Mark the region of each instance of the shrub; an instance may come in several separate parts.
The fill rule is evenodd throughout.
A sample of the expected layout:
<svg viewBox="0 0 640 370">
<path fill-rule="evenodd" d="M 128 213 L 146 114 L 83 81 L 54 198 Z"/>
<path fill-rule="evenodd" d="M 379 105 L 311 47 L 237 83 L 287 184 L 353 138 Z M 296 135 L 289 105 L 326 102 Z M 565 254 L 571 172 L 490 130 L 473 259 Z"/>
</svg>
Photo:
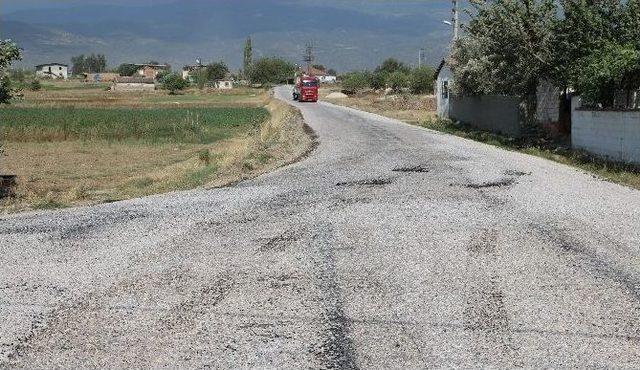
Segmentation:
<svg viewBox="0 0 640 370">
<path fill-rule="evenodd" d="M 357 93 L 370 86 L 370 78 L 366 72 L 352 72 L 344 76 L 342 85 L 344 90 L 348 92 L 353 94 Z"/>
<path fill-rule="evenodd" d="M 397 71 L 389 75 L 387 82 L 388 86 L 395 91 L 400 91 L 405 88 L 409 86 L 409 78 L 407 74 L 401 71 Z"/>
<path fill-rule="evenodd" d="M 183 79 L 181 75 L 177 73 L 169 73 L 161 79 L 161 84 L 162 88 L 169 91 L 169 94 L 174 95 L 177 91 L 181 91 L 188 87 L 189 83 Z"/>
<path fill-rule="evenodd" d="M 39 80 L 35 79 L 31 81 L 29 85 L 29 89 L 32 91 L 38 91 L 42 89 L 42 86 Z"/>
<path fill-rule="evenodd" d="M 417 94 L 425 94 L 433 92 L 434 82 L 434 76 L 435 72 L 432 67 L 426 66 L 415 69 L 411 71 L 409 86 L 412 93 Z"/>
<path fill-rule="evenodd" d="M 385 71 L 375 71 L 371 76 L 370 84 L 371 88 L 375 89 L 377 90 L 386 88 L 387 82 L 389 75 L 389 73 Z"/>
</svg>

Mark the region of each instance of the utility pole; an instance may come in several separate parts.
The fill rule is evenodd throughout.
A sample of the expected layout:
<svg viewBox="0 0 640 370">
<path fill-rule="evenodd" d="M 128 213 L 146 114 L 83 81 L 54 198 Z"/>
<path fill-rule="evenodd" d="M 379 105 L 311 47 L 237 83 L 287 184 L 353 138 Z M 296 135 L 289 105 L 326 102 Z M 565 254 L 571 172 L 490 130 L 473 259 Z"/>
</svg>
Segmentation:
<svg viewBox="0 0 640 370">
<path fill-rule="evenodd" d="M 454 37 L 454 41 L 458 40 L 459 34 L 460 25 L 459 10 L 459 0 L 452 0 L 453 6 L 453 10 L 452 8 L 453 14 L 453 19 Z"/>
<path fill-rule="evenodd" d="M 311 69 L 311 65 L 314 60 L 314 56 L 313 52 L 314 46 L 310 43 L 309 42 L 306 46 L 304 55 L 303 56 L 303 61 L 306 62 L 307 66 L 307 74 L 310 75 Z"/>
<path fill-rule="evenodd" d="M 425 50 L 426 49 L 422 48 L 419 50 L 418 59 L 418 67 L 419 69 L 422 65 L 422 61 L 423 63 Z"/>
</svg>

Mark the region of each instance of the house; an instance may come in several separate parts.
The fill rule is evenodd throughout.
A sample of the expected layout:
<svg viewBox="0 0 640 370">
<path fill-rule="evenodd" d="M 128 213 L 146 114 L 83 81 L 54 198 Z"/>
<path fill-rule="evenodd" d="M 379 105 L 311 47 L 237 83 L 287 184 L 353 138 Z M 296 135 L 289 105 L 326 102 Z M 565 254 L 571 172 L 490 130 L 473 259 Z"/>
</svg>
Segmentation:
<svg viewBox="0 0 640 370">
<path fill-rule="evenodd" d="M 50 63 L 48 64 L 36 65 L 36 76 L 40 78 L 63 79 L 68 79 L 68 65 L 60 63 Z"/>
<path fill-rule="evenodd" d="M 87 82 L 93 82 L 97 83 L 102 82 L 114 82 L 117 77 L 121 76 L 117 73 L 84 73 L 84 81 Z"/>
<path fill-rule="evenodd" d="M 327 74 L 327 71 L 313 67 L 310 67 L 308 71 L 307 68 L 300 68 L 299 71 L 301 74 L 305 74 L 317 77 L 320 83 L 326 83 L 330 84 L 337 83 L 337 76 Z"/>
<path fill-rule="evenodd" d="M 437 69 L 434 77 L 435 83 L 434 91 L 436 96 L 437 104 L 437 115 L 441 118 L 449 118 L 449 108 L 450 90 L 453 83 L 453 74 L 446 60 L 442 60 Z"/>
<path fill-rule="evenodd" d="M 206 66 L 201 64 L 195 64 L 193 65 L 186 65 L 183 67 L 182 74 L 183 79 L 193 82 L 195 73 L 200 70 L 206 68 Z"/>
<path fill-rule="evenodd" d="M 136 75 L 141 76 L 146 78 L 150 78 L 155 79 L 161 71 L 169 71 L 171 66 L 164 64 L 152 64 L 146 63 L 144 64 L 132 64 L 138 68 Z"/>
<path fill-rule="evenodd" d="M 155 91 L 155 85 L 154 78 L 139 76 L 126 77 L 118 76 L 114 81 L 110 91 Z"/>
<path fill-rule="evenodd" d="M 224 79 L 220 80 L 215 83 L 215 88 L 223 90 L 226 90 L 233 89 L 234 85 L 234 81 L 233 77 L 229 72 L 225 77 Z"/>
</svg>

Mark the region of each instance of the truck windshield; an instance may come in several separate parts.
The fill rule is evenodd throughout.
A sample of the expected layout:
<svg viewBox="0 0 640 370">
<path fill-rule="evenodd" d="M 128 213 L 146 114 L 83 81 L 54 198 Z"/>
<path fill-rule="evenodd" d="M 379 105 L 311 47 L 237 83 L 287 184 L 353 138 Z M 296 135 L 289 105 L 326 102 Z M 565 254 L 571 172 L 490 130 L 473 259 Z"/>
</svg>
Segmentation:
<svg viewBox="0 0 640 370">
<path fill-rule="evenodd" d="M 318 86 L 317 81 L 304 81 L 303 84 L 304 87 L 316 87 Z"/>
</svg>

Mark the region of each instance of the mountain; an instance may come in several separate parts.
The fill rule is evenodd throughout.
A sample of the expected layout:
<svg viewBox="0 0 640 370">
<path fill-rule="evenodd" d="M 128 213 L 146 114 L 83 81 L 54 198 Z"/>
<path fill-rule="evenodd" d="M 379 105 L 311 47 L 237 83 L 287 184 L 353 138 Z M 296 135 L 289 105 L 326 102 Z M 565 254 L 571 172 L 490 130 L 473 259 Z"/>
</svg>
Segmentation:
<svg viewBox="0 0 640 370">
<path fill-rule="evenodd" d="M 178 66 L 192 62 L 198 57 L 205 61 L 224 60 L 234 68 L 240 67 L 244 40 L 248 36 L 252 36 L 255 56 L 281 56 L 299 63 L 306 43 L 311 42 L 316 46 L 317 62 L 342 71 L 373 67 L 386 57 L 393 56 L 410 63 L 416 64 L 419 49 L 425 47 L 427 60 L 434 64 L 443 56 L 450 38 L 450 29 L 441 22 L 449 16 L 449 1 L 357 1 L 327 0 L 321 4 L 300 1 L 284 0 L 184 0 L 176 2 L 136 5 L 125 5 L 121 2 L 109 5 L 94 5 L 28 9 L 15 11 L 0 17 L 0 38 L 14 38 L 25 50 L 24 67 L 51 61 L 66 62 L 76 54 L 104 53 L 112 66 L 125 62 L 140 62 L 152 59 Z"/>
</svg>

